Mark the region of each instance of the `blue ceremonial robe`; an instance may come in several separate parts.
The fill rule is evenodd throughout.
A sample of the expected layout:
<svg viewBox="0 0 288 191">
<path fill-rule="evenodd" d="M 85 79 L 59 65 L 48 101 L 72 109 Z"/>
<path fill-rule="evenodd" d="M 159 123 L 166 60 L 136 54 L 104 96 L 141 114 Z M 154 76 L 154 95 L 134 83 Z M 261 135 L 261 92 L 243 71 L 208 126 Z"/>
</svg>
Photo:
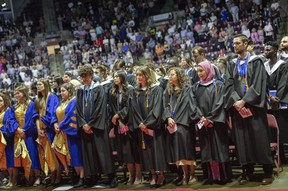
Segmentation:
<svg viewBox="0 0 288 191">
<path fill-rule="evenodd" d="M 48 99 L 46 105 L 46 111 L 45 115 L 40 118 L 41 121 L 45 124 L 46 128 L 47 135 L 50 142 L 51 143 L 52 143 L 54 139 L 55 133 L 53 125 L 56 121 L 57 123 L 56 110 L 59 105 L 59 100 L 57 96 L 55 94 L 51 93 L 48 97 Z"/>
<path fill-rule="evenodd" d="M 29 153 L 30 158 L 32 162 L 32 164 L 31 169 L 38 170 L 41 168 L 39 158 L 38 148 L 38 144 L 36 142 L 38 135 L 35 121 L 38 117 L 39 119 L 39 115 L 35 109 L 33 100 L 32 102 L 31 100 L 25 114 L 25 124 L 23 127 L 23 131 L 24 131 L 26 136 L 25 141 L 26 146 Z"/>
<path fill-rule="evenodd" d="M 5 138 L 7 143 L 5 150 L 6 156 L 6 160 L 7 168 L 13 168 L 14 166 L 14 136 L 15 132 L 18 127 L 19 126 L 17 121 L 16 120 L 14 113 L 11 108 L 8 108 L 4 115 L 3 121 L 3 127 L 1 127 L 1 130 L 4 135 Z"/>
<path fill-rule="evenodd" d="M 64 120 L 59 123 L 58 126 L 61 131 L 65 132 L 67 136 L 68 146 L 69 151 L 71 160 L 70 161 L 70 166 L 83 166 L 82 156 L 81 145 L 81 140 L 78 134 L 77 124 L 76 117 L 76 98 L 73 98 L 68 104 L 66 108 L 65 109 L 65 116 Z"/>
</svg>

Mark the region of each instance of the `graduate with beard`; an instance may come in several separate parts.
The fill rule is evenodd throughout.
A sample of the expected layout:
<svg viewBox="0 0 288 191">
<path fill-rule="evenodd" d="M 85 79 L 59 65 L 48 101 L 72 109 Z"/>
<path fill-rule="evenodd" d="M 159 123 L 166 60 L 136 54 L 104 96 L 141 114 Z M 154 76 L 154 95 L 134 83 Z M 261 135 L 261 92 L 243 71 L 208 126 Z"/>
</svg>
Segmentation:
<svg viewBox="0 0 288 191">
<path fill-rule="evenodd" d="M 226 117 L 225 112 L 223 106 L 223 95 L 224 85 L 222 81 L 214 79 L 215 72 L 213 67 L 210 62 L 206 60 L 207 61 L 200 62 L 197 67 L 197 71 L 200 81 L 193 86 L 193 90 L 195 97 L 197 109 L 197 117 L 201 120 L 197 123 L 200 146 L 201 150 L 201 160 L 202 164 L 206 166 L 208 176 L 206 180 L 204 180 L 202 184 L 210 184 L 217 183 L 224 184 L 231 181 L 232 171 L 229 162 L 229 149 L 228 128 L 225 122 Z"/>
<path fill-rule="evenodd" d="M 263 165 L 264 175 L 262 182 L 263 185 L 271 184 L 273 181 L 273 177 L 272 154 L 270 148 L 269 136 L 270 130 L 268 126 L 267 114 L 265 108 L 266 88 L 267 84 L 264 64 L 261 58 L 257 56 L 253 56 L 247 51 L 248 39 L 245 35 L 240 34 L 233 37 L 233 44 L 235 52 L 238 54 L 238 58 L 233 59 L 228 66 L 226 74 L 224 96 L 224 108 L 231 113 L 232 121 L 232 133 L 234 137 L 237 150 L 238 158 L 239 162 L 243 169 L 243 173 L 239 181 L 240 185 L 246 184 L 253 178 L 254 164 L 259 164 Z"/>
</svg>

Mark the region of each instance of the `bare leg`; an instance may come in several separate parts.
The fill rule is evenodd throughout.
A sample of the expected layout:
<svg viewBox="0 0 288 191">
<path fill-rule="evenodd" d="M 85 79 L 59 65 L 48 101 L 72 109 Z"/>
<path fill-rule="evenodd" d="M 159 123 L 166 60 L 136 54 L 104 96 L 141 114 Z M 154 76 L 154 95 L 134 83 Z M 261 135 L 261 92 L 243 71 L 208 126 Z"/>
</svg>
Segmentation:
<svg viewBox="0 0 288 191">
<path fill-rule="evenodd" d="M 57 184 L 61 182 L 61 171 L 60 167 L 56 169 L 56 179 L 54 183 Z"/>
<path fill-rule="evenodd" d="M 17 184 L 18 180 L 18 169 L 17 168 L 13 168 L 13 173 L 12 182 L 12 186 L 15 186 Z"/>
<path fill-rule="evenodd" d="M 196 176 L 195 178 L 195 173 L 196 165 L 192 164 L 191 166 L 190 164 L 190 174 L 189 183 L 193 183 L 197 181 Z"/>
<path fill-rule="evenodd" d="M 8 168 L 9 180 L 8 184 L 6 186 L 8 187 L 12 186 L 13 178 L 13 168 Z"/>
<path fill-rule="evenodd" d="M 35 181 L 33 185 L 34 186 L 38 186 L 40 183 L 40 170 L 33 170 L 35 177 Z"/>
<path fill-rule="evenodd" d="M 158 175 L 157 182 L 157 186 L 162 186 L 164 183 L 165 179 L 164 172 L 162 171 L 160 171 Z"/>
<path fill-rule="evenodd" d="M 156 182 L 157 176 L 154 169 L 152 169 L 151 172 L 151 177 L 150 186 L 152 186 L 156 185 Z"/>
<path fill-rule="evenodd" d="M 188 166 L 187 165 L 183 165 L 182 168 L 184 173 L 183 184 L 186 185 L 188 184 L 189 178 L 189 173 Z"/>
<path fill-rule="evenodd" d="M 133 163 L 128 163 L 127 166 L 128 170 L 130 175 L 129 174 L 129 179 L 127 183 L 127 185 L 132 185 L 134 183 L 135 179 L 135 174 L 134 167 Z"/>
<path fill-rule="evenodd" d="M 136 173 L 136 177 L 134 183 L 135 184 L 141 184 L 142 182 L 142 175 L 141 168 L 141 164 L 137 164 L 136 162 L 135 167 Z"/>
<path fill-rule="evenodd" d="M 72 187 L 76 188 L 80 187 L 84 185 L 84 168 L 81 166 L 77 167 L 74 167 L 75 170 L 78 177 L 79 176 L 80 177 L 78 183 L 77 183 Z"/>
</svg>

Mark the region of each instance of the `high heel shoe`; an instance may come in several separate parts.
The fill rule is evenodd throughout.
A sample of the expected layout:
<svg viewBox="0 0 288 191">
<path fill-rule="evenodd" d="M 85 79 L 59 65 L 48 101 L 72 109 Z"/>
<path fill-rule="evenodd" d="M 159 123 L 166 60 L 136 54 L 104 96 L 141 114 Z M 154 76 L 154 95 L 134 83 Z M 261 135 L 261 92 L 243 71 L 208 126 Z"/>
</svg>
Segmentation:
<svg viewBox="0 0 288 191">
<path fill-rule="evenodd" d="M 141 178 L 137 178 L 136 176 L 134 183 L 134 185 L 137 185 L 142 184 L 142 176 Z"/>
<path fill-rule="evenodd" d="M 133 185 L 135 181 L 135 178 L 131 177 L 129 177 L 128 181 L 124 184 L 129 185 Z"/>
<path fill-rule="evenodd" d="M 150 188 L 155 188 L 156 187 L 156 183 L 157 175 L 155 174 L 153 174 L 151 175 Z"/>
<path fill-rule="evenodd" d="M 158 188 L 164 185 L 166 181 L 164 180 L 166 180 L 164 175 L 158 175 L 157 179 L 156 188 Z"/>
<path fill-rule="evenodd" d="M 74 188 L 78 188 L 83 186 L 84 184 L 84 178 L 79 178 L 79 181 L 72 187 Z"/>
<path fill-rule="evenodd" d="M 189 179 L 189 183 L 191 184 L 195 184 L 193 183 L 197 182 L 197 178 L 193 175 L 191 175 Z"/>
<path fill-rule="evenodd" d="M 188 185 L 190 176 L 184 176 L 186 177 L 182 177 L 184 178 L 176 184 L 175 185 L 177 186 Z"/>
</svg>

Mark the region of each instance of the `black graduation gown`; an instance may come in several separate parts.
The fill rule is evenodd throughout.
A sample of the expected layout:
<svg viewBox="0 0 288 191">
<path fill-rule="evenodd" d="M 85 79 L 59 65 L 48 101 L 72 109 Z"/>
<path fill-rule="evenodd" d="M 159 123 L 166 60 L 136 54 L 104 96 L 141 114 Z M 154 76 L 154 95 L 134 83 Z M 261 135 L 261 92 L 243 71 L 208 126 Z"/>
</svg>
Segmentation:
<svg viewBox="0 0 288 191">
<path fill-rule="evenodd" d="M 201 151 L 201 159 L 202 163 L 211 162 L 211 161 L 220 162 L 229 162 L 229 149 L 228 128 L 225 123 L 225 112 L 223 106 L 223 96 L 224 84 L 220 81 L 216 80 L 210 84 L 206 86 L 199 83 L 195 84 L 193 88 L 195 96 L 197 108 L 197 115 L 199 119 L 202 115 L 213 122 L 213 127 L 203 127 L 198 130 L 199 139 Z"/>
<path fill-rule="evenodd" d="M 138 86 L 137 85 L 137 83 L 136 78 L 134 74 L 127 74 L 127 78 L 128 84 L 129 84 L 134 87 Z"/>
<path fill-rule="evenodd" d="M 263 62 L 258 56 L 251 56 L 248 63 L 246 71 L 249 90 L 244 94 L 243 80 L 239 80 L 239 77 L 237 67 L 237 58 L 232 60 L 227 68 L 225 83 L 224 100 L 225 109 L 230 111 L 232 118 L 232 132 L 234 136 L 238 154 L 239 164 L 244 165 L 249 163 L 272 164 L 272 159 L 269 141 L 269 130 L 266 112 L 264 107 L 265 103 L 266 85 L 266 74 Z M 253 116 L 243 119 L 233 106 L 234 103 L 242 98 L 246 102 L 245 107 L 249 108 L 253 114 Z"/>
<path fill-rule="evenodd" d="M 163 92 L 162 88 L 155 84 L 150 90 L 150 91 L 146 97 L 144 90 L 137 96 L 135 92 L 131 98 L 128 99 L 129 111 L 129 126 L 132 126 L 138 134 L 138 142 L 137 147 L 139 148 L 142 168 L 145 171 L 150 171 L 152 168 L 156 171 L 163 171 L 167 169 L 167 164 L 165 159 L 164 142 L 164 135 L 163 137 L 164 130 L 161 124 L 163 106 L 162 102 Z M 146 125 L 148 129 L 154 130 L 154 136 L 147 135 L 141 131 L 138 127 L 141 122 Z M 144 136 L 145 148 L 143 150 L 142 144 L 142 135 Z M 147 106 L 146 100 L 149 102 Z"/>
<path fill-rule="evenodd" d="M 76 106 L 77 114 L 77 121 L 81 139 L 82 145 L 82 150 L 83 162 L 85 177 L 98 175 L 100 173 L 106 174 L 110 174 L 114 172 L 114 163 L 112 155 L 112 151 L 110 145 L 107 126 L 105 122 L 106 110 L 106 104 L 103 86 L 94 84 L 90 89 L 90 94 L 87 100 L 87 107 L 86 107 L 84 91 L 86 91 L 85 95 L 88 95 L 88 89 L 84 90 L 84 86 L 80 87 L 77 91 L 77 102 Z M 92 126 L 93 134 L 86 134 L 83 129 L 84 123 Z"/>
<path fill-rule="evenodd" d="M 276 94 L 280 101 L 281 102 L 288 104 L 288 85 L 287 87 L 288 81 L 288 67 L 287 63 L 281 60 L 278 60 L 278 61 L 270 70 L 269 61 L 265 62 L 265 67 L 268 77 L 268 89 L 271 90 L 276 90 Z M 268 110 L 268 112 L 274 115 L 277 121 L 280 132 L 280 143 L 288 143 L 288 109 L 280 109 L 278 110 Z"/>
<path fill-rule="evenodd" d="M 139 151 L 138 151 L 136 146 L 137 142 L 137 134 L 133 127 L 131 126 L 129 127 L 129 131 L 125 134 L 120 134 L 119 131 L 119 127 L 117 126 L 115 127 L 114 128 L 114 132 L 116 136 L 117 142 L 117 152 L 118 158 L 121 158 L 121 162 L 122 161 L 126 163 L 140 163 Z M 118 114 L 125 125 L 126 124 L 128 123 L 128 98 L 131 97 L 134 92 L 134 88 L 133 87 L 129 85 L 128 88 L 128 97 L 125 103 L 123 100 L 120 104 L 117 100 L 119 95 L 117 93 L 116 97 L 112 96 L 112 89 L 109 90 L 108 97 L 108 103 L 111 110 L 110 113 L 111 118 L 116 114 Z"/>
<path fill-rule="evenodd" d="M 167 122 L 168 118 L 173 118 L 176 123 L 178 128 L 176 132 L 171 134 L 170 134 L 166 128 L 166 156 L 167 162 L 171 163 L 175 163 L 177 161 L 184 160 L 195 161 L 196 159 L 195 149 L 196 143 L 195 127 L 192 124 L 192 118 L 195 117 L 196 109 L 195 104 L 191 101 L 193 101 L 193 93 L 191 87 L 186 87 L 188 88 L 183 89 L 177 98 L 176 94 L 169 96 L 167 89 L 164 93 L 164 106 L 163 119 L 165 122 L 165 126 L 167 126 Z"/>
</svg>

